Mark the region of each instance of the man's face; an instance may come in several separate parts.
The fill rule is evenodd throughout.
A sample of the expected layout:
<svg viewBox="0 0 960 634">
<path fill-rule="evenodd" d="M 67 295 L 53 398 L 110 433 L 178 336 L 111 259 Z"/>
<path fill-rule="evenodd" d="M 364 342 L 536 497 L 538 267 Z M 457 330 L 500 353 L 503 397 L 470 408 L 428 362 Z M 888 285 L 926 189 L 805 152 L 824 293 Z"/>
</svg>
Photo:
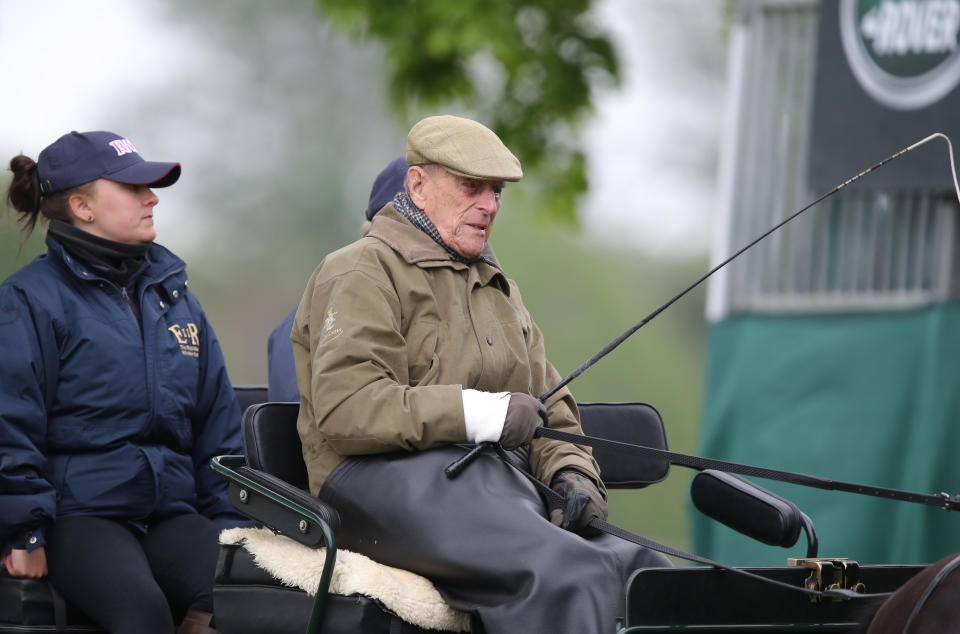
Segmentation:
<svg viewBox="0 0 960 634">
<path fill-rule="evenodd" d="M 484 181 L 457 176 L 433 165 L 431 168 L 410 168 L 420 170 L 421 181 L 418 189 L 416 179 L 411 180 L 411 194 L 418 205 L 436 227 L 443 241 L 456 252 L 467 258 L 474 258 L 480 255 L 489 238 L 494 220 L 499 209 L 501 193 L 504 185 L 502 181 Z"/>
</svg>

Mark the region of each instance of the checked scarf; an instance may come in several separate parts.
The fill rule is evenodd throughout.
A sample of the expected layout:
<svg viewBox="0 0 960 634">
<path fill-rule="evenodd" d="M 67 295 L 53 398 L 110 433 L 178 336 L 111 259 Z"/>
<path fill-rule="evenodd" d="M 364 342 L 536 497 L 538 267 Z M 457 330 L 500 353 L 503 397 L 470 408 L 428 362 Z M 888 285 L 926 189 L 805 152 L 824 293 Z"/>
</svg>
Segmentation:
<svg viewBox="0 0 960 634">
<path fill-rule="evenodd" d="M 456 261 L 468 264 L 477 260 L 477 258 L 465 258 L 447 245 L 442 239 L 436 227 L 423 211 L 414 204 L 406 192 L 398 192 L 392 201 L 398 212 L 412 224 L 431 238 L 448 252 L 452 258 Z"/>
</svg>

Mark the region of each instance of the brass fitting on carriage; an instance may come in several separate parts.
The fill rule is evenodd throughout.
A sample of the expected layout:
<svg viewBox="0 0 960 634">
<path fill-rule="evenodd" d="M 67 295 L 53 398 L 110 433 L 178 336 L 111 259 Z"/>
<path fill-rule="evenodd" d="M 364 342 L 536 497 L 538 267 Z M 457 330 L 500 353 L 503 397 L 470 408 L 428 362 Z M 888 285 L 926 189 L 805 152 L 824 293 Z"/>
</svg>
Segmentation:
<svg viewBox="0 0 960 634">
<path fill-rule="evenodd" d="M 806 567 L 811 569 L 811 574 L 804 580 L 804 586 L 811 590 L 819 591 L 843 589 L 850 590 L 861 594 L 866 592 L 866 587 L 860 580 L 860 571 L 858 562 L 845 558 L 787 558 L 787 566 Z M 820 602 L 820 598 L 815 596 L 810 598 L 812 602 Z"/>
</svg>

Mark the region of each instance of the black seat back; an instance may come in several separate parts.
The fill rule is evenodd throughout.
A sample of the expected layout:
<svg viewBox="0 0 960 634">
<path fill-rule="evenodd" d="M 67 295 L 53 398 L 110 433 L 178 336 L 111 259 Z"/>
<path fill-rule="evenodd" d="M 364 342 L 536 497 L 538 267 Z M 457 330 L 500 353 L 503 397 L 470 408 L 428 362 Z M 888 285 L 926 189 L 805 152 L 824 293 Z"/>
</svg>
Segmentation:
<svg viewBox="0 0 960 634">
<path fill-rule="evenodd" d="M 583 434 L 620 442 L 660 449 L 668 449 L 664 426 L 660 415 L 655 408 L 645 403 L 635 402 L 596 402 L 592 403 L 578 403 Z M 593 454 L 600 467 L 602 479 L 608 488 L 639 488 L 662 481 L 668 476 L 670 464 L 666 459 L 644 458 L 605 448 L 593 448 Z"/>
<path fill-rule="evenodd" d="M 274 475 L 299 488 L 308 489 L 308 476 L 302 454 L 302 447 L 296 424 L 299 407 L 298 403 L 267 402 L 252 405 L 244 413 L 242 425 L 242 438 L 247 464 L 253 468 Z"/>
<path fill-rule="evenodd" d="M 234 385 L 233 388 L 238 400 L 241 412 L 242 413 L 248 409 L 250 405 L 267 402 L 267 387 L 263 385 Z"/>
<path fill-rule="evenodd" d="M 245 456 L 250 467 L 272 474 L 299 488 L 308 489 L 308 476 L 302 456 L 302 448 L 296 425 L 299 407 L 298 403 L 259 403 L 251 406 L 244 412 L 242 434 Z M 658 411 L 645 403 L 579 403 L 582 426 L 585 434 L 617 441 L 663 449 L 667 448 L 664 427 Z M 601 467 L 601 474 L 606 485 L 612 488 L 636 488 L 663 480 L 669 472 L 669 464 L 666 460 L 643 459 L 609 449 L 594 449 L 594 455 Z"/>
</svg>

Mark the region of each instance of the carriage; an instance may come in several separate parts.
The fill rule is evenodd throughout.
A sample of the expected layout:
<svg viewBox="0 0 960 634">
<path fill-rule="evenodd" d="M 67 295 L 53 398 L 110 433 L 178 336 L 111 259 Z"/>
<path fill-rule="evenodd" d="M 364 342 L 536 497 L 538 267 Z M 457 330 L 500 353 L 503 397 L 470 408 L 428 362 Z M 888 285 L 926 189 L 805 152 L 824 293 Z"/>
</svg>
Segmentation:
<svg viewBox="0 0 960 634">
<path fill-rule="evenodd" d="M 469 618 L 443 604 L 426 580 L 368 561 L 357 564 L 354 553 L 336 551 L 338 514 L 307 492 L 306 473 L 296 429 L 297 403 L 267 403 L 265 387 L 237 386 L 236 390 L 244 409 L 243 428 L 244 456 L 217 456 L 210 467 L 228 481 L 233 506 L 266 528 L 225 530 L 221 543 L 214 594 L 214 625 L 224 633 L 408 633 L 469 631 Z M 794 548 L 803 533 L 807 547 L 784 566 L 740 568 L 701 566 L 639 569 L 631 577 L 624 593 L 622 618 L 610 625 L 609 634 L 678 631 L 700 632 L 777 631 L 860 632 L 886 597 L 924 569 L 923 565 L 875 565 L 839 558 L 817 558 L 817 534 L 813 522 L 792 503 L 735 476 L 705 469 L 695 478 L 691 491 L 695 504 L 703 513 L 765 543 Z M 656 484 L 667 476 L 671 463 L 662 458 L 641 459 L 616 449 L 615 444 L 667 449 L 665 428 L 657 410 L 646 403 L 579 403 L 584 434 L 615 442 L 594 452 L 608 488 L 636 488 Z M 99 632 L 72 606 L 66 605 L 45 580 L 17 579 L 0 575 L 0 633 L 69 632 Z M 852 600 L 801 592 L 840 589 L 865 595 Z M 336 570 L 337 560 L 350 563 L 350 569 Z"/>
<path fill-rule="evenodd" d="M 806 534 L 807 548 L 783 566 L 740 568 L 702 566 L 636 570 L 625 589 L 621 622 L 611 623 L 609 632 L 860 631 L 888 594 L 919 576 L 925 565 L 891 565 L 853 561 L 839 557 L 817 558 L 815 526 L 790 502 L 738 480 L 704 472 L 697 508 L 768 545 L 794 548 L 801 532 Z M 809 223 L 765 251 L 754 251 L 742 269 L 711 289 L 707 310 L 717 319 L 750 312 L 791 317 L 804 305 L 822 312 L 892 313 L 956 296 L 956 203 L 933 186 L 914 192 L 923 175 L 911 174 L 907 186 L 885 183 L 878 190 L 854 191 Z M 261 388 L 237 388 L 245 412 L 243 424 L 245 456 L 220 456 L 211 467 L 230 482 L 230 496 L 237 509 L 266 526 L 276 540 L 318 554 L 319 568 L 300 588 L 257 565 L 249 537 L 222 544 L 215 589 L 215 624 L 222 632 L 412 632 L 460 630 L 422 623 L 416 615 L 401 616 L 386 596 L 334 589 L 335 561 L 347 558 L 336 550 L 336 512 L 309 495 L 295 427 L 296 404 L 268 402 Z M 823 99 L 835 111 L 835 94 L 813 88 L 818 1 L 814 0 L 740 2 L 734 31 L 735 113 L 722 182 L 726 242 L 719 251 L 727 253 L 809 197 L 803 173 L 810 157 L 807 123 L 816 118 L 810 110 Z M 97 632 L 42 581 L 0 576 L 0 632 Z M 642 403 L 580 403 L 586 434 L 637 446 L 667 448 L 663 424 L 655 409 Z M 669 465 L 660 459 L 596 450 L 607 488 L 649 486 L 664 478 Z M 807 347 L 802 324 L 787 322 L 791 335 L 776 334 L 798 348 Z M 859 599 L 809 594 L 833 589 L 873 596 Z M 758 391 L 732 372 L 721 372 L 754 399 Z M 906 219 L 899 226 L 888 218 L 899 208 Z M 729 421 L 707 421 L 717 429 Z M 898 336 L 904 337 L 903 323 L 896 323 Z M 851 146 L 844 134 L 834 139 Z M 844 393 L 852 401 L 861 395 Z"/>
</svg>

